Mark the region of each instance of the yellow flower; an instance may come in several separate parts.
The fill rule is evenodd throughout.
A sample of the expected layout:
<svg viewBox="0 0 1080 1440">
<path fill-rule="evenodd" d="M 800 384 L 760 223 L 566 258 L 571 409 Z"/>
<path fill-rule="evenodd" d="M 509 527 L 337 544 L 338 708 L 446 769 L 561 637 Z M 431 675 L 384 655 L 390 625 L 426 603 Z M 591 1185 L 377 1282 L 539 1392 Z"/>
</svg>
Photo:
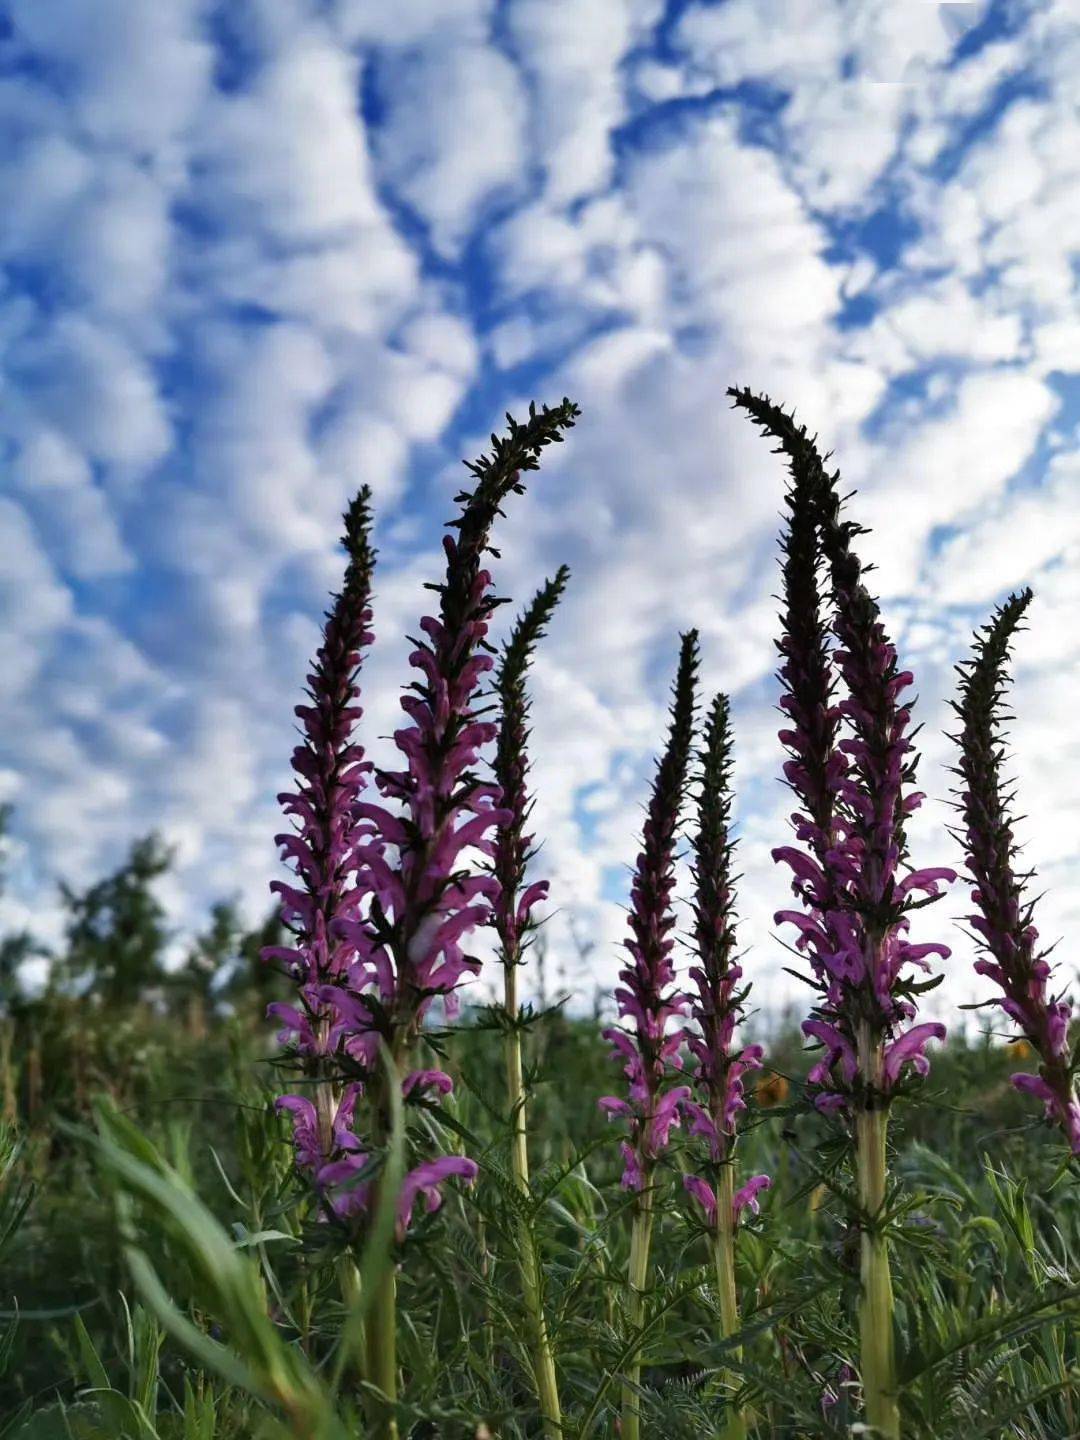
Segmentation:
<svg viewBox="0 0 1080 1440">
<path fill-rule="evenodd" d="M 1029 1059 L 1032 1054 L 1032 1049 L 1029 1043 L 1022 1038 L 1009 1043 L 1006 1047 L 1006 1052 L 1011 1060 L 1021 1062 Z"/>
</svg>

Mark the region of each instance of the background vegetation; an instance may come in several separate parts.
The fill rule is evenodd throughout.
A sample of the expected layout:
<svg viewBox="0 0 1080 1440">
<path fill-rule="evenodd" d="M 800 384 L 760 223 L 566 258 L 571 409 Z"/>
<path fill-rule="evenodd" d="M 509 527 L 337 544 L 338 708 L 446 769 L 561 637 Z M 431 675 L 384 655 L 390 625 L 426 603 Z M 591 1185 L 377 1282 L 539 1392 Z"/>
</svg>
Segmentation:
<svg viewBox="0 0 1080 1440">
<path fill-rule="evenodd" d="M 286 1123 L 272 1113 L 274 1030 L 262 1017 L 278 978 L 256 959 L 276 924 L 248 934 L 223 902 L 175 972 L 163 968 L 168 934 L 152 888 L 170 857 L 148 836 L 118 872 L 82 892 L 64 891 L 68 932 L 41 994 L 25 993 L 18 972 L 37 948 L 28 936 L 5 936 L 0 952 L 3 1143 L 0 1185 L 0 1434 L 14 1436 L 238 1437 L 259 1434 L 364 1434 L 341 1338 L 345 1329 L 333 1228 L 315 1220 L 295 1179 Z M 1007 1082 L 1017 1050 L 954 1033 L 923 1090 L 895 1124 L 895 1172 L 905 1188 L 896 1259 L 906 1434 L 1060 1438 L 1079 1434 L 1077 1309 L 1080 1206 L 1075 1178 L 1060 1170 L 1061 1147 Z M 677 1437 L 723 1434 L 717 1378 L 730 1368 L 730 1348 L 720 1344 L 705 1240 L 673 1174 L 685 1163 L 677 1143 L 665 1161 L 655 1283 L 641 1336 L 628 1333 L 624 1306 L 626 1229 L 617 1140 L 595 1103 L 611 1087 L 612 1065 L 585 995 L 539 1010 L 527 1030 L 534 1179 L 528 1217 L 544 1253 L 545 1300 L 558 1359 L 568 1435 L 612 1434 L 620 1363 L 640 1339 L 645 1433 Z M 506 1174 L 508 1128 L 500 1038 L 493 1013 L 474 1011 L 456 1032 L 429 1037 L 457 1084 L 454 1101 L 409 1123 L 438 1125 L 443 1148 L 462 1145 L 483 1165 L 480 1182 L 414 1228 L 402 1284 L 402 1432 L 418 1437 L 538 1434 L 517 1272 L 518 1200 Z M 858 1239 L 850 1224 L 843 1145 L 824 1121 L 795 1104 L 806 1065 L 795 1026 L 772 1033 L 741 1151 L 741 1169 L 775 1176 L 760 1218 L 740 1227 L 739 1280 L 745 1308 L 741 1376 L 759 1437 L 850 1434 L 858 1397 L 850 1389 Z M 185 1322 L 213 1348 L 196 1356 L 191 1335 L 166 1336 L 138 1266 L 144 1257 Z M 112 1103 L 103 1141 L 91 1139 L 99 1097 Z M 146 1190 L 154 1169 L 167 1174 L 166 1203 Z M 540 956 L 549 977 L 559 957 Z"/>
</svg>

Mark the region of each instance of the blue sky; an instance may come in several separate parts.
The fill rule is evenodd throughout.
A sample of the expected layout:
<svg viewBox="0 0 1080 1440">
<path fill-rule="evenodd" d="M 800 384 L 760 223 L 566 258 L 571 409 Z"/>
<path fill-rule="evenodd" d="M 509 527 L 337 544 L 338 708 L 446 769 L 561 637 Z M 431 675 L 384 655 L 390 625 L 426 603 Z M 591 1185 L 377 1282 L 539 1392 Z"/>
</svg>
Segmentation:
<svg viewBox="0 0 1080 1440">
<path fill-rule="evenodd" d="M 736 709 L 746 939 L 765 1006 L 792 994 L 769 917 L 787 898 L 768 852 L 784 835 L 773 670 L 775 538 L 783 478 L 765 443 L 726 406 L 725 387 L 746 382 L 798 407 L 859 494 L 890 627 L 921 682 L 928 806 L 915 835 L 920 860 L 948 861 L 946 697 L 972 627 L 1010 587 L 1030 581 L 1039 596 L 1018 659 L 1016 744 L 1031 855 L 1049 885 L 1043 929 L 1073 935 L 1080 917 L 1080 746 L 1070 720 L 1080 699 L 1077 253 L 1080 249 L 1080 126 L 1073 98 L 1080 34 L 1070 3 L 930 3 L 926 0 L 502 0 L 167 0 L 11 0 L 0 6 L 0 652 L 0 793 L 17 807 L 14 878 L 0 920 L 56 936 L 55 876 L 89 880 L 153 825 L 177 847 L 178 865 L 162 891 L 178 930 L 198 924 L 212 898 L 235 893 L 253 919 L 265 908 L 295 701 L 325 595 L 338 579 L 337 515 L 362 479 L 375 488 L 381 556 L 367 723 L 375 750 L 393 726 L 405 652 L 461 468 L 507 409 L 572 394 L 582 422 L 506 520 L 499 588 L 520 602 L 563 559 L 574 580 L 536 671 L 537 816 L 558 907 L 549 935 L 583 995 L 613 975 L 622 922 L 619 904 L 681 627 L 701 628 L 706 686 L 730 690 Z M 961 942 L 940 1001 L 946 1008 L 979 995 Z M 569 920 L 598 943 L 584 974 L 570 949 Z M 957 896 L 927 922 L 954 940 Z"/>
</svg>

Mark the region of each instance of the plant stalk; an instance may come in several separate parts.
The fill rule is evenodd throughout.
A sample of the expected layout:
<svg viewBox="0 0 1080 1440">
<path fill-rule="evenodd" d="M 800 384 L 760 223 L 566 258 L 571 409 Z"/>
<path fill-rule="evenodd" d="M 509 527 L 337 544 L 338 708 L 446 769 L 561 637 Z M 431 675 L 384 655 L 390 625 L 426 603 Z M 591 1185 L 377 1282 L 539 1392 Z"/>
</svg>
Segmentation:
<svg viewBox="0 0 1080 1440">
<path fill-rule="evenodd" d="M 653 1218 L 652 1167 L 645 1170 L 644 1187 L 638 1197 L 633 1219 L 628 1273 L 629 1285 L 628 1317 L 630 1332 L 638 1331 L 643 1324 Z M 640 1440 L 640 1419 L 638 1385 L 640 1377 L 640 1348 L 627 1368 L 625 1381 L 622 1388 L 621 1440 Z"/>
<path fill-rule="evenodd" d="M 388 1266 L 378 1282 L 372 1296 L 366 1331 L 367 1381 L 381 1391 L 386 1400 L 393 1406 L 397 1398 L 396 1322 L 396 1274 L 393 1266 Z M 398 1440 L 398 1425 L 392 1413 L 384 1413 L 377 1423 L 376 1433 L 380 1440 Z"/>
<path fill-rule="evenodd" d="M 899 1440 L 901 1431 L 897 1393 L 893 1321 L 894 1303 L 887 1240 L 878 1223 L 886 1201 L 887 1179 L 886 1139 L 888 1110 L 866 1106 L 856 1113 L 856 1162 L 859 1202 L 866 1218 L 861 1239 L 861 1292 L 859 1318 L 862 1380 L 867 1420 L 875 1434 L 887 1440 Z M 872 1103 L 879 1096 L 883 1067 L 883 1043 L 872 1039 L 869 1025 L 863 1024 L 859 1032 L 859 1063 Z"/>
<path fill-rule="evenodd" d="M 534 1235 L 523 1216 L 519 1221 L 520 1267 L 523 1295 L 531 1331 L 534 1375 L 545 1435 L 550 1440 L 559 1440 L 562 1434 L 562 1420 L 556 1369 L 543 1306 L 540 1262 Z M 521 1033 L 514 1023 L 518 1016 L 516 985 L 517 965 L 507 963 L 504 967 L 504 1000 L 506 1017 L 512 1027 L 507 1030 L 505 1050 L 511 1125 L 511 1169 L 514 1183 L 524 1198 L 530 1197 L 525 1095 Z"/>
<path fill-rule="evenodd" d="M 738 1332 L 740 1325 L 734 1267 L 735 1257 L 734 1172 L 731 1162 L 722 1167 L 716 1188 L 717 1211 L 717 1226 L 714 1238 L 714 1259 L 721 1316 L 721 1338 L 726 1339 Z M 746 1416 L 732 1404 L 724 1433 L 725 1440 L 746 1440 Z M 729 1396 L 733 1397 L 740 1383 L 737 1373 L 727 1370 L 722 1378 Z M 737 1364 L 741 1358 L 741 1348 L 733 1351 L 731 1357 Z"/>
<path fill-rule="evenodd" d="M 390 1263 L 374 1286 L 364 1328 L 365 1380 L 379 1390 L 389 1406 L 396 1405 L 398 1384 L 396 1342 L 397 1320 L 396 1267 Z M 371 1416 L 373 1435 L 379 1440 L 400 1440 L 397 1422 L 392 1410 L 380 1404 Z M 399 1085 L 403 1065 L 404 1043 L 400 1032 L 395 1038 L 383 1084 Z M 385 1098 L 377 1090 L 372 1093 L 373 1109 L 377 1124 L 376 1141 L 381 1140 L 391 1129 L 388 1109 L 384 1108 Z M 372 1218 L 377 1226 L 383 1205 L 393 1202 L 393 1197 L 387 1197 L 380 1178 L 376 1181 Z"/>
</svg>

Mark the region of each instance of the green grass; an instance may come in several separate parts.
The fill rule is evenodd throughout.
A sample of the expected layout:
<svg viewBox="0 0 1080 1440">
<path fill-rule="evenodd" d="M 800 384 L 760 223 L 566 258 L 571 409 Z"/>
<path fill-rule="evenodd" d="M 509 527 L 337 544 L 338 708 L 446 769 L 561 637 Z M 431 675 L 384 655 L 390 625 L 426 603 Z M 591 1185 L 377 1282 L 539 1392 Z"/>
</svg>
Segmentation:
<svg viewBox="0 0 1080 1440">
<path fill-rule="evenodd" d="M 200 1037 L 142 1007 L 118 1025 L 91 1011 L 82 1016 L 79 1057 L 55 1016 L 37 1026 L 48 1081 L 34 1117 L 8 1128 L 0 1158 L 0 1437 L 209 1437 L 377 1435 L 387 1416 L 355 1365 L 366 1300 L 392 1256 L 385 1236 L 347 1257 L 332 1226 L 318 1222 L 293 1175 L 286 1128 L 269 1110 L 276 1083 L 264 1024 L 253 1017 L 218 1023 Z M 849 1434 L 859 1415 L 858 1389 L 838 1382 L 840 1366 L 856 1364 L 860 1241 L 845 1140 L 801 1103 L 799 1041 L 780 1036 L 770 1058 L 790 1083 L 784 1102 L 752 1107 L 739 1153 L 743 1174 L 766 1170 L 775 1178 L 758 1219 L 739 1228 L 737 1269 L 743 1329 L 723 1342 L 709 1241 L 683 1197 L 678 1172 L 688 1161 L 679 1138 L 658 1173 L 652 1283 L 640 1325 L 629 1324 L 627 1196 L 619 1189 L 618 1133 L 595 1108 L 615 1072 L 594 1024 L 550 1012 L 527 1030 L 531 1193 L 523 1197 L 510 1172 L 502 1035 L 482 1024 L 437 1041 L 457 1082 L 456 1098 L 440 1111 L 419 1111 L 408 1124 L 436 1129 L 441 1147 L 465 1149 L 483 1168 L 473 1191 L 448 1190 L 442 1210 L 413 1227 L 398 1277 L 400 1390 L 395 1412 L 402 1436 L 539 1437 L 543 1429 L 532 1378 L 532 1333 L 517 1268 L 523 1224 L 540 1250 L 544 1308 L 556 1355 L 567 1437 L 612 1436 L 623 1373 L 640 1357 L 642 1435 L 662 1437 L 722 1436 L 734 1383 L 757 1439 Z M 997 1047 L 954 1040 L 938 1056 L 928 1085 L 896 1113 L 889 1130 L 894 1187 L 887 1227 L 895 1275 L 902 1434 L 939 1439 L 1012 1436 L 1048 1440 L 1080 1435 L 1080 1208 L 1076 1172 L 1063 1169 L 1061 1147 L 1006 1083 L 1017 1062 Z M 359 1266 L 359 1294 L 346 1309 L 342 1264 Z M 15 1049 L 16 1092 L 24 1109 L 26 1056 Z M 829 1384 L 838 1397 L 826 1416 L 820 1398 Z M 94 1096 L 113 1095 L 95 1125 Z"/>
</svg>

